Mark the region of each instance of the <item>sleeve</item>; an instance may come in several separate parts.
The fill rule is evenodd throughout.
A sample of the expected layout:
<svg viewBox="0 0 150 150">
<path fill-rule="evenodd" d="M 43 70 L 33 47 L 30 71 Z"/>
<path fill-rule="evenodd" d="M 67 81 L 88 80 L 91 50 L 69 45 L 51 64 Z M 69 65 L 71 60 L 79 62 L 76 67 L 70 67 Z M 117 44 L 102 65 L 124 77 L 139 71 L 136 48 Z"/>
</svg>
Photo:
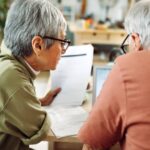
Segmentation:
<svg viewBox="0 0 150 150">
<path fill-rule="evenodd" d="M 33 87 L 30 85 L 24 85 L 24 86 L 15 91 L 11 96 L 8 104 L 5 110 L 5 119 L 4 121 L 7 128 L 6 132 L 7 130 L 8 134 L 10 134 L 19 138 L 23 141 L 23 143 L 27 145 L 36 143 L 40 142 L 43 138 L 45 138 L 48 133 L 48 132 L 50 129 L 50 121 L 46 112 L 43 110 L 39 101 L 35 96 L 35 93 Z"/>
<path fill-rule="evenodd" d="M 126 109 L 126 100 L 125 87 L 121 74 L 119 67 L 116 63 L 104 84 L 100 94 L 97 98 L 96 102 L 87 120 L 84 124 L 82 128 L 80 130 L 78 136 L 81 142 L 82 142 L 89 145 L 93 148 L 97 148 L 101 147 L 104 148 L 108 148 L 117 142 L 121 137 L 124 131 L 124 127 L 126 123 L 126 117 L 125 119 Z"/>
</svg>

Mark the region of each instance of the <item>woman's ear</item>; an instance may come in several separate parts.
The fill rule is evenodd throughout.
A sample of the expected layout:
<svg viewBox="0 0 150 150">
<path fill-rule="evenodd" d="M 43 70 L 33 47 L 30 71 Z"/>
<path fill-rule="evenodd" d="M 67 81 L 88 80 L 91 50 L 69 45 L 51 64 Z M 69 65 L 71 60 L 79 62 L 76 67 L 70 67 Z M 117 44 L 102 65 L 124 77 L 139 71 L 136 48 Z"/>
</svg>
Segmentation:
<svg viewBox="0 0 150 150">
<path fill-rule="evenodd" d="M 132 42 L 132 46 L 135 51 L 139 51 L 142 50 L 141 47 L 141 43 L 139 35 L 137 33 L 133 33 L 131 34 Z"/>
<path fill-rule="evenodd" d="M 33 52 L 38 56 L 39 56 L 42 50 L 43 46 L 44 42 L 43 44 L 43 39 L 39 36 L 34 36 L 32 40 L 32 44 Z"/>
</svg>

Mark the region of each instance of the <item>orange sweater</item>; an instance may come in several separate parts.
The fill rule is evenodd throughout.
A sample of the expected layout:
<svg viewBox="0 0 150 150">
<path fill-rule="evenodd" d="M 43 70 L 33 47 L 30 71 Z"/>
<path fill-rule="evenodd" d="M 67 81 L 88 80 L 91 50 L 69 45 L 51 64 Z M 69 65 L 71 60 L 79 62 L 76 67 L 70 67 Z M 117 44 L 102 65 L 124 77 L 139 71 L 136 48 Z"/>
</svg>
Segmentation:
<svg viewBox="0 0 150 150">
<path fill-rule="evenodd" d="M 88 144 L 95 148 L 101 147 L 105 148 L 109 147 L 118 141 L 119 141 L 123 150 L 150 150 L 150 51 L 143 50 L 138 52 L 132 52 L 128 54 L 122 56 L 117 59 L 115 64 L 105 83 L 103 88 L 100 94 L 97 98 L 97 100 L 90 114 L 88 119 L 83 126 L 79 132 L 78 138 L 84 143 Z"/>
</svg>

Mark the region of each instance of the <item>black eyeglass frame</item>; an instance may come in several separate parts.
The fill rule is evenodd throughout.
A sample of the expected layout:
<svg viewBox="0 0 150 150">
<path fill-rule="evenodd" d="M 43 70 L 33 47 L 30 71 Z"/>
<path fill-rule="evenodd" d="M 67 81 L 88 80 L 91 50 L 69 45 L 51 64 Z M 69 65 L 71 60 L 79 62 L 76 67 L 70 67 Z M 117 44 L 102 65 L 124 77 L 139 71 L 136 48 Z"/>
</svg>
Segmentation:
<svg viewBox="0 0 150 150">
<path fill-rule="evenodd" d="M 66 39 L 62 40 L 62 39 L 52 37 L 46 36 L 45 36 L 41 38 L 46 38 L 59 41 L 66 43 L 65 42 L 69 44 L 71 44 L 71 41 Z"/>
<path fill-rule="evenodd" d="M 131 34 L 128 34 L 123 41 L 120 47 L 125 55 L 127 53 L 125 49 L 124 48 L 125 45 L 124 44 L 128 38 Z"/>
<path fill-rule="evenodd" d="M 64 54 L 70 45 L 71 43 L 71 41 L 66 39 L 63 40 L 63 39 L 56 38 L 48 36 L 45 36 L 41 38 L 47 39 L 45 38 L 50 39 L 62 42 L 63 43 L 67 43 L 68 44 L 66 48 L 63 48 L 63 53 L 61 54 Z"/>
</svg>

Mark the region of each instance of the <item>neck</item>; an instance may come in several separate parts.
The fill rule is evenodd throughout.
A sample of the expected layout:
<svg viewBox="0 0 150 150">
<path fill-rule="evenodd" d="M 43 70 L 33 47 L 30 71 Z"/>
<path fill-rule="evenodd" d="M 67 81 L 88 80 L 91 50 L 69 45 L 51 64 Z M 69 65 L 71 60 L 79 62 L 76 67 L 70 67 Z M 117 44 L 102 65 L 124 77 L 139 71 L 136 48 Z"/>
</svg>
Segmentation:
<svg viewBox="0 0 150 150">
<path fill-rule="evenodd" d="M 33 54 L 31 56 L 25 57 L 24 58 L 31 67 L 36 71 L 40 71 L 40 69 L 38 63 L 37 57 Z"/>
</svg>

